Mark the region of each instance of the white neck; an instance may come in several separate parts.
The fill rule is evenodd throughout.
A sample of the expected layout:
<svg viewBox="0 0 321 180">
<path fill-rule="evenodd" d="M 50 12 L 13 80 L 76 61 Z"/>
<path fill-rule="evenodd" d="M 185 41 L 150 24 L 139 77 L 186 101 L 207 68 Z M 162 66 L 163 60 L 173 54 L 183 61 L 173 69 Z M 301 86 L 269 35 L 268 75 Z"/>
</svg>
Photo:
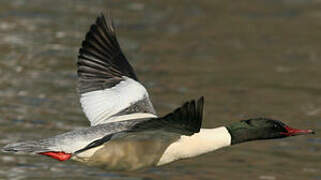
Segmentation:
<svg viewBox="0 0 321 180">
<path fill-rule="evenodd" d="M 181 136 L 179 140 L 175 142 L 168 146 L 164 153 L 157 164 L 157 165 L 161 165 L 166 164 L 179 159 L 194 157 L 217 149 L 231 145 L 231 137 L 226 127 L 221 127 L 210 129 L 201 129 L 200 132 L 195 134 L 191 136 Z"/>
</svg>

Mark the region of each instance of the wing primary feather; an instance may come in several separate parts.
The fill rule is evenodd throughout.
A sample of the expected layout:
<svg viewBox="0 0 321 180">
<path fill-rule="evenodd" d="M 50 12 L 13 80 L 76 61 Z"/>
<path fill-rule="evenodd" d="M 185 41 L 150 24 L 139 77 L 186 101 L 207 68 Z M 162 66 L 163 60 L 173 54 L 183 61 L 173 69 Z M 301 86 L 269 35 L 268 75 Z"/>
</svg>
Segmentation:
<svg viewBox="0 0 321 180">
<path fill-rule="evenodd" d="M 196 111 L 198 119 L 203 119 L 203 112 L 204 102 L 204 98 L 203 96 L 198 100 L 197 105 L 197 109 Z M 197 122 L 197 126 L 201 126 L 202 125 L 202 121 L 198 121 L 200 122 Z"/>
<path fill-rule="evenodd" d="M 115 118 L 120 114 L 124 115 L 122 111 L 130 109 L 130 111 L 126 111 L 125 116 L 127 112 L 132 114 L 135 113 L 156 114 L 146 89 L 139 81 L 132 67 L 127 60 L 121 49 L 117 39 L 113 22 L 109 14 L 107 21 L 102 13 L 97 18 L 94 24 L 91 25 L 89 30 L 86 34 L 79 52 L 77 64 L 78 84 L 78 90 L 80 94 L 80 100 L 82 108 L 90 122 L 92 126 L 103 123 L 108 123 L 110 119 Z M 145 103 L 136 103 L 142 101 L 143 99 Z"/>
<path fill-rule="evenodd" d="M 78 76 L 80 80 L 89 76 L 95 78 L 97 74 L 99 78 L 101 75 L 105 75 L 105 79 L 117 77 L 118 78 L 122 78 L 122 76 L 126 76 L 135 80 L 138 81 L 136 74 L 124 55 L 118 43 L 113 22 L 109 17 L 107 22 L 103 14 L 99 15 L 97 18 L 95 24 L 91 25 L 89 32 L 86 33 L 85 39 L 82 43 L 82 46 L 79 51 L 78 62 L 77 64 L 78 68 Z M 88 92 L 88 88 L 83 88 L 85 85 L 81 83 L 79 85 L 79 92 L 84 93 Z M 101 86 L 97 86 L 96 89 L 99 90 Z M 96 83 L 91 85 L 97 85 Z M 95 89 L 94 87 L 89 89 Z M 104 83 L 109 83 L 107 82 L 101 82 Z"/>
<path fill-rule="evenodd" d="M 170 113 L 165 116 L 160 118 L 156 118 L 136 124 L 131 130 L 128 131 L 132 132 L 136 132 L 150 130 L 158 130 L 162 129 L 165 131 L 180 133 L 186 135 L 191 135 L 200 131 L 202 121 L 203 105 L 204 101 L 202 96 L 197 102 L 196 104 L 194 100 L 185 103 L 179 108 L 178 108 L 171 113 Z"/>
</svg>

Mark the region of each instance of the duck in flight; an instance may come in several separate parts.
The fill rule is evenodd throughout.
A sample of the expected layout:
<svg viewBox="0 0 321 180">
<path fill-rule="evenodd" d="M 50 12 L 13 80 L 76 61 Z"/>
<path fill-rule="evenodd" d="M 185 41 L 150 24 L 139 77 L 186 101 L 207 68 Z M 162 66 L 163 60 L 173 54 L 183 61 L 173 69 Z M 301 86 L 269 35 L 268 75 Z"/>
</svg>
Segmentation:
<svg viewBox="0 0 321 180">
<path fill-rule="evenodd" d="M 77 63 L 78 69 L 78 90 L 80 94 L 80 102 L 83 110 L 90 122 L 91 126 L 86 128 L 72 131 L 44 139 L 14 143 L 4 146 L 3 151 L 35 153 L 48 156 L 61 161 L 72 159 L 87 164 L 113 170 L 134 170 L 146 167 L 163 165 L 181 159 L 194 157 L 224 147 L 248 141 L 279 138 L 313 133 L 313 130 L 306 130 L 294 129 L 279 121 L 263 118 L 250 119 L 211 129 L 201 128 L 204 98 L 188 101 L 172 112 L 162 117 L 158 117 L 151 102 L 147 91 L 140 82 L 131 66 L 124 55 L 117 40 L 113 24 L 110 18 L 106 20 L 102 13 L 90 28 L 80 49 Z"/>
</svg>

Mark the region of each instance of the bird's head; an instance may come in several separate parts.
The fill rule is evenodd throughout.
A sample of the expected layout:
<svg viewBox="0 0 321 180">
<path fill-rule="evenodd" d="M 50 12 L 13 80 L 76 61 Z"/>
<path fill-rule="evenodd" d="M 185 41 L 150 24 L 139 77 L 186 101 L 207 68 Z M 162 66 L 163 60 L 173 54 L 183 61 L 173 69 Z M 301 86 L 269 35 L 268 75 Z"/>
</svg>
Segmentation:
<svg viewBox="0 0 321 180">
<path fill-rule="evenodd" d="M 308 129 L 309 130 L 297 129 L 293 128 L 280 121 L 264 118 L 255 118 L 257 119 L 253 119 L 243 120 L 239 122 L 233 123 L 227 127 L 228 130 L 231 135 L 232 139 L 232 144 L 235 144 L 247 141 L 265 139 L 273 139 L 299 135 L 311 134 L 315 133 L 312 130 Z"/>
</svg>

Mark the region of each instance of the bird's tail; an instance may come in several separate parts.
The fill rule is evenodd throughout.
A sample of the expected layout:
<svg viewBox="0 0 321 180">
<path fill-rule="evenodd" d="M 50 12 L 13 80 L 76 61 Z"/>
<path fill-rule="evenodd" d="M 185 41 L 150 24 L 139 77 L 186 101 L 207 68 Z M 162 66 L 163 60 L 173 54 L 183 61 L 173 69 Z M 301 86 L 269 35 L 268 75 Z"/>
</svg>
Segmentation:
<svg viewBox="0 0 321 180">
<path fill-rule="evenodd" d="M 34 153 L 38 153 L 51 151 L 53 150 L 51 141 L 47 139 L 43 139 L 45 140 L 31 141 L 21 142 L 9 144 L 4 147 L 3 146 L 3 151 L 8 152 L 21 152 Z"/>
</svg>

